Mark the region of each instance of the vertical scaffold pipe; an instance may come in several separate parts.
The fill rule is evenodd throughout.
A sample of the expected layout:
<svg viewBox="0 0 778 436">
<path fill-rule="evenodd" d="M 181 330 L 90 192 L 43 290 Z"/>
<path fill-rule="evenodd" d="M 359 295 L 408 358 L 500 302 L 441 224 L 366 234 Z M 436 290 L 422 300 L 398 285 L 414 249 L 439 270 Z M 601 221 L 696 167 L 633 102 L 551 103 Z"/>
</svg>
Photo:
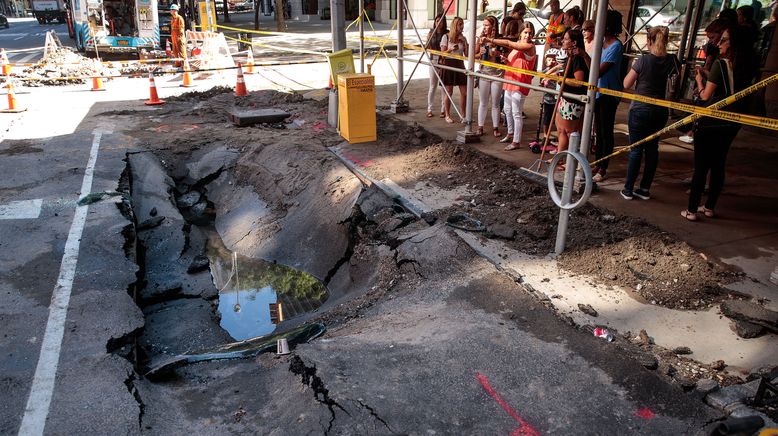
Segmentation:
<svg viewBox="0 0 778 436">
<path fill-rule="evenodd" d="M 478 6 L 479 0 L 470 0 L 470 9 L 469 13 L 470 17 L 470 28 L 465 30 L 469 33 L 470 46 L 468 52 L 468 60 L 467 69 L 469 73 L 475 72 L 475 55 L 477 18 L 478 14 Z M 474 86 L 475 76 L 468 74 L 467 79 L 467 90 L 465 114 L 466 125 L 465 126 L 465 133 L 466 135 L 472 132 L 473 116 Z"/>
</svg>

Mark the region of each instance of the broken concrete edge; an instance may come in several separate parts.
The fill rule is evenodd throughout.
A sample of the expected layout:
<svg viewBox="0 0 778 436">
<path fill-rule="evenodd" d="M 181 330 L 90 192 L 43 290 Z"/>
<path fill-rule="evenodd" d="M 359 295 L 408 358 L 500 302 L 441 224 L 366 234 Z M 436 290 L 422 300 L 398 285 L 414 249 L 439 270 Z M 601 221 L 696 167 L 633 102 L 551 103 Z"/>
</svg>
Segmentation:
<svg viewBox="0 0 778 436">
<path fill-rule="evenodd" d="M 564 322 L 572 327 L 592 333 L 596 323 L 589 324 L 578 322 L 570 316 L 564 314 L 551 302 L 551 298 L 543 292 L 536 289 L 529 283 L 525 282 L 521 273 L 510 267 L 504 266 L 500 260 L 490 256 L 473 241 L 471 232 L 455 229 L 456 235 L 480 256 L 494 266 L 495 269 L 511 278 L 523 290 L 534 297 Z M 365 174 L 358 164 L 341 153 L 339 147 L 329 147 L 329 150 L 339 158 L 349 170 L 356 174 L 358 178 L 367 180 L 385 194 L 410 210 L 420 218 L 423 213 L 427 213 L 432 210 L 423 203 L 415 199 L 410 198 L 410 194 L 388 178 L 378 181 Z M 718 384 L 714 386 L 702 386 L 697 390 L 703 395 L 707 394 L 718 389 Z M 556 259 L 557 255 L 549 254 L 549 259 Z M 591 316 L 596 317 L 596 311 L 592 310 Z M 658 358 L 652 353 L 648 353 L 655 359 Z M 642 364 L 638 358 L 638 363 Z"/>
<path fill-rule="evenodd" d="M 374 179 L 361 170 L 358 165 L 342 154 L 339 147 L 328 147 L 328 150 L 338 158 L 344 165 L 350 171 L 364 184 L 369 187 L 373 185 L 388 197 L 396 201 L 412 213 L 418 218 L 422 218 L 422 215 L 431 211 L 429 207 L 420 202 L 413 199 L 398 185 L 390 179 L 384 179 L 380 181 Z"/>
<path fill-rule="evenodd" d="M 753 416 L 760 416 L 764 421 L 764 426 L 761 428 L 778 428 L 778 423 L 772 421 L 769 417 L 747 405 L 746 403 L 755 396 L 761 379 L 757 379 L 747 383 L 725 387 L 706 395 L 704 400 L 706 404 L 717 409 L 721 410 L 730 416 L 738 418 Z M 772 382 L 778 382 L 778 378 L 774 378 Z"/>
</svg>

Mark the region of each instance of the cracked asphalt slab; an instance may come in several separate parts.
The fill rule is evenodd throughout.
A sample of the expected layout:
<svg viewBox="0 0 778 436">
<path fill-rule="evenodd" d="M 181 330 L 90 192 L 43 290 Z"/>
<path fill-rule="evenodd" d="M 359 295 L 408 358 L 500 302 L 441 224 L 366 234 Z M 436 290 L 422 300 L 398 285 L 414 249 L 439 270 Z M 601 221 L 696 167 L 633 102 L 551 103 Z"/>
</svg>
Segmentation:
<svg viewBox="0 0 778 436">
<path fill-rule="evenodd" d="M 187 295 L 139 308 L 128 293 L 139 268 L 125 254 L 128 219 L 120 208 L 122 197 L 113 197 L 89 206 L 46 434 L 100 434 L 120 431 L 131 434 L 215 434 L 236 433 L 281 434 L 504 434 L 586 433 L 597 434 L 703 434 L 721 414 L 704 405 L 696 392 L 686 392 L 626 355 L 619 340 L 612 344 L 566 325 L 519 285 L 477 254 L 444 225 L 427 226 L 420 220 L 405 222 L 389 198 L 359 202 L 366 218 L 340 217 L 340 234 L 353 252 L 334 273 L 332 284 L 343 292 L 354 291 L 354 299 L 328 305 L 329 332 L 322 338 L 296 348 L 292 356 L 263 355 L 255 359 L 198 363 L 177 370 L 172 378 L 155 383 L 139 375 L 127 350 L 137 337 L 147 352 L 181 352 L 229 341 L 212 314 L 212 295 Z M 38 220 L 0 220 L 0 287 L 9 302 L 0 312 L 5 329 L 0 347 L 3 390 L 9 393 L 0 413 L 0 432 L 17 432 L 35 368 L 50 297 L 75 206 L 92 133 L 98 122 L 90 115 L 69 135 L 35 141 L 0 160 L 0 172 L 15 175 L 1 181 L 0 202 L 36 197 L 50 205 Z M 134 139 L 119 132 L 104 135 L 92 191 L 117 191 L 125 168 L 128 150 L 138 151 Z M 320 276 L 343 259 L 341 251 L 328 247 L 336 255 L 316 258 Z M 322 248 L 319 239 L 306 242 L 310 252 Z M 351 193 L 332 199 L 347 214 L 340 200 L 357 196 Z M 318 163 L 325 147 L 308 152 Z M 105 105 L 97 105 L 91 114 L 105 111 Z M 277 166 L 287 166 L 286 159 L 278 159 Z"/>
</svg>

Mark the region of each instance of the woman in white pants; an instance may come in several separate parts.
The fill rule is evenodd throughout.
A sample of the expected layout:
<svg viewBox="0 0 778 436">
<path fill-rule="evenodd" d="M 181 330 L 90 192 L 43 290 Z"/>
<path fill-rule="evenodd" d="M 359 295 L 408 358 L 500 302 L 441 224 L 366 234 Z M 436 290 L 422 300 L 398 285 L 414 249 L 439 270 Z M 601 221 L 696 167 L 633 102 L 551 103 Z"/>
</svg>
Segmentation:
<svg viewBox="0 0 778 436">
<path fill-rule="evenodd" d="M 514 150 L 520 148 L 521 137 L 523 126 L 522 109 L 529 89 L 519 85 L 505 83 L 503 87 L 504 91 L 504 110 L 508 127 L 507 135 L 500 142 L 509 143 L 504 150 Z M 508 56 L 507 64 L 513 67 L 535 72 L 537 59 L 533 38 L 535 33 L 533 23 L 525 22 L 521 25 L 519 40 L 515 42 L 505 39 L 496 39 L 486 38 L 486 41 L 502 47 L 512 48 L 512 52 Z M 508 71 L 504 74 L 506 80 L 529 84 L 532 80 L 532 75 Z"/>
<path fill-rule="evenodd" d="M 499 125 L 500 121 L 500 99 L 502 91 L 502 83 L 497 81 L 485 79 L 482 76 L 479 80 L 478 90 L 479 94 L 478 121 L 477 135 L 483 135 L 485 122 L 488 109 L 491 105 L 491 110 L 493 133 L 494 137 L 500 137 Z M 498 49 L 495 45 L 484 42 L 488 38 L 496 38 L 499 36 L 497 32 L 497 19 L 493 16 L 488 16 L 484 19 L 482 32 L 476 42 L 475 50 L 477 55 L 483 60 L 496 63 L 500 63 L 500 53 Z M 489 66 L 481 65 L 479 71 L 482 74 L 497 77 L 503 77 L 503 70 Z"/>
<path fill-rule="evenodd" d="M 446 20 L 442 13 L 435 16 L 433 28 L 429 31 L 427 39 L 427 48 L 432 50 L 441 51 L 440 42 L 442 38 L 448 32 Z M 435 98 L 435 94 L 438 87 L 442 85 L 439 78 L 442 74 L 442 70 L 433 65 L 429 65 L 429 83 L 428 96 L 427 118 L 433 117 L 433 106 Z M 438 64 L 440 60 L 440 56 L 435 54 L 431 54 L 430 64 Z M 445 97 L 445 93 L 442 93 L 440 116 L 441 118 L 445 117 L 443 106 L 443 100 Z"/>
</svg>

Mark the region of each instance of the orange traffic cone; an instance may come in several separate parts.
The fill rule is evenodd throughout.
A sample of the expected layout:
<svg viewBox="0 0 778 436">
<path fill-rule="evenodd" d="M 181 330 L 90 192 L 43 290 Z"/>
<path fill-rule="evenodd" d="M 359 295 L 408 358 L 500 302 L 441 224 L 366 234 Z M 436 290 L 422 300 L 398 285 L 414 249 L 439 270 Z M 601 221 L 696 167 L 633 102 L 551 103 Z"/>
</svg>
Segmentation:
<svg viewBox="0 0 778 436">
<path fill-rule="evenodd" d="M 150 88 L 150 99 L 144 102 L 147 105 L 160 105 L 165 104 L 165 101 L 159 99 L 156 88 L 155 81 L 153 73 L 149 72 Z"/>
<path fill-rule="evenodd" d="M 9 80 L 7 84 L 8 94 L 7 92 L 8 104 L 8 108 L 6 109 L 0 110 L 0 112 L 5 113 L 16 113 L 26 111 L 26 108 L 21 108 L 17 106 L 15 95 L 12 82 Z"/>
<path fill-rule="evenodd" d="M 196 86 L 193 82 L 188 61 L 187 59 L 184 60 L 183 73 L 183 79 L 181 84 L 179 85 L 182 87 L 192 87 Z"/>
<path fill-rule="evenodd" d="M 92 87 L 91 91 L 106 91 L 106 88 L 104 87 L 102 78 L 97 71 L 98 70 L 94 70 L 94 75 L 92 78 Z"/>
<path fill-rule="evenodd" d="M 254 62 L 253 51 L 251 47 L 248 51 L 247 60 L 245 64 L 246 68 L 244 72 L 244 74 L 253 74 L 255 73 L 254 68 Z"/>
<path fill-rule="evenodd" d="M 0 61 L 2 64 L 2 75 L 7 76 L 11 75 L 11 66 L 8 59 L 5 49 L 3 48 L 0 55 Z"/>
<path fill-rule="evenodd" d="M 247 96 L 248 94 L 244 79 L 242 67 L 238 64 L 237 75 L 237 82 L 235 92 L 235 96 Z"/>
<path fill-rule="evenodd" d="M 167 39 L 166 42 L 166 46 L 165 50 L 167 58 L 168 57 L 172 57 L 172 49 L 170 39 Z"/>
</svg>

